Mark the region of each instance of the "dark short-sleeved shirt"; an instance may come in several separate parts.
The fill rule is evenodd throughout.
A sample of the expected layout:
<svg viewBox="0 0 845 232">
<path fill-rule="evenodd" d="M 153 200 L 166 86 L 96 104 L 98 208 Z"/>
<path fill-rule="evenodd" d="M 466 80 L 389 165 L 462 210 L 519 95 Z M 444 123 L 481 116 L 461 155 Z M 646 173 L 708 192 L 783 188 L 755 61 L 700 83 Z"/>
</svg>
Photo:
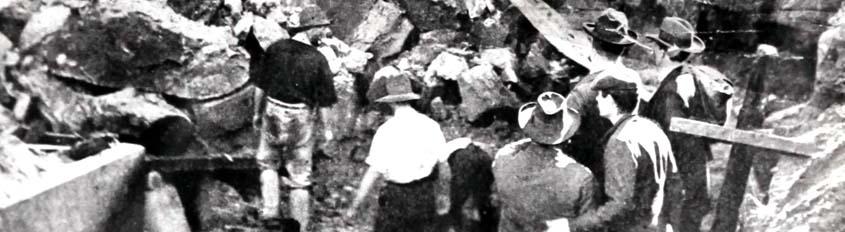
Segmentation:
<svg viewBox="0 0 845 232">
<path fill-rule="evenodd" d="M 250 75 L 256 86 L 263 90 L 268 97 L 288 103 L 304 103 L 312 107 L 323 107 L 330 106 L 338 101 L 333 82 L 333 75 L 326 59 L 315 47 L 290 39 L 285 39 L 272 43 L 263 55 L 257 56 L 251 62 Z"/>
<path fill-rule="evenodd" d="M 523 140 L 508 145 L 497 153 L 494 166 L 495 186 L 495 194 L 501 209 L 501 216 L 499 226 L 499 232 L 514 231 L 546 231 L 545 221 L 563 218 L 573 218 L 593 209 L 595 204 L 595 197 L 593 193 L 596 186 L 591 173 L 586 167 L 577 163 L 558 149 L 551 146 L 537 144 L 528 140 Z"/>
</svg>

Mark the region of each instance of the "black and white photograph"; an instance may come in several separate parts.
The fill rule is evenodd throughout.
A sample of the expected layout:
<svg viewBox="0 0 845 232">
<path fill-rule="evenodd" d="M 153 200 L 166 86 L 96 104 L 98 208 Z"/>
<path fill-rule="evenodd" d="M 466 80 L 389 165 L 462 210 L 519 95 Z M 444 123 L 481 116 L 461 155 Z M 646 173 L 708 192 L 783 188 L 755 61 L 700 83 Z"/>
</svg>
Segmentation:
<svg viewBox="0 0 845 232">
<path fill-rule="evenodd" d="M 830 232 L 845 231 L 845 49 L 845 0 L 0 0 L 0 232 Z"/>
</svg>

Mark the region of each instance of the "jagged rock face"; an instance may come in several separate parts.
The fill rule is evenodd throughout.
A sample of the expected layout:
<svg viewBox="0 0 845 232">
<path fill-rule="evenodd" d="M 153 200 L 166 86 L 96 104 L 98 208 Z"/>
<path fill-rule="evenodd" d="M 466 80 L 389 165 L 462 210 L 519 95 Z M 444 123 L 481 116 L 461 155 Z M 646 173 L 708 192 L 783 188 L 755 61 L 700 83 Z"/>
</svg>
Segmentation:
<svg viewBox="0 0 845 232">
<path fill-rule="evenodd" d="M 229 28 L 219 27 L 208 27 L 180 16 L 165 6 L 151 2 L 121 1 L 117 3 L 103 2 L 96 6 L 107 13 L 86 15 L 65 24 L 64 28 L 44 39 L 41 44 L 33 47 L 33 51 L 47 59 L 51 72 L 60 76 L 79 80 L 96 85 L 115 88 L 132 87 L 189 99 L 206 99 L 218 97 L 229 93 L 245 84 L 247 80 L 248 56 L 243 50 L 235 47 L 236 41 Z"/>
</svg>

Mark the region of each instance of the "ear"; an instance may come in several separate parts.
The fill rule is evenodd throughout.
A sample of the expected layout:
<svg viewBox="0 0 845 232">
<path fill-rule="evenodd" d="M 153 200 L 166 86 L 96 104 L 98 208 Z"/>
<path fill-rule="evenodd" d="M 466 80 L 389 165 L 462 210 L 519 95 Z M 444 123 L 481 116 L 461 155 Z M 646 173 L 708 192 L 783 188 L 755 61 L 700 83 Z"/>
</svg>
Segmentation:
<svg viewBox="0 0 845 232">
<path fill-rule="evenodd" d="M 676 92 L 681 98 L 684 102 L 685 107 L 689 108 L 689 102 L 691 98 L 695 95 L 696 89 L 693 76 L 689 74 L 684 74 L 679 76 L 675 79 L 676 85 Z"/>
</svg>

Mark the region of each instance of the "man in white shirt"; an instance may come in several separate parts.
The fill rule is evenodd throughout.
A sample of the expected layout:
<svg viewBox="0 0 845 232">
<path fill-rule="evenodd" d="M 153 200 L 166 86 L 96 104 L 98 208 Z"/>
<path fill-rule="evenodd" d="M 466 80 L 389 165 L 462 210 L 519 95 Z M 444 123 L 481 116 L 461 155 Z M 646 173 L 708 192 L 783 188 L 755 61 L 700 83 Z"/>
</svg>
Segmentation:
<svg viewBox="0 0 845 232">
<path fill-rule="evenodd" d="M 393 116 L 380 126 L 374 137 L 366 163 L 370 166 L 362 180 L 355 199 L 346 214 L 347 218 L 352 218 L 376 181 L 382 178 L 388 182 L 379 195 L 379 210 L 373 231 L 434 231 L 438 225 L 437 215 L 445 215 L 449 210 L 450 168 L 446 160 L 453 149 L 448 149 L 443 135 L 437 122 L 416 111 L 409 103 L 421 97 L 411 91 L 411 80 L 402 74 L 385 77 L 384 84 L 373 91 L 384 91 L 376 102 L 387 103 L 393 110 Z"/>
</svg>

